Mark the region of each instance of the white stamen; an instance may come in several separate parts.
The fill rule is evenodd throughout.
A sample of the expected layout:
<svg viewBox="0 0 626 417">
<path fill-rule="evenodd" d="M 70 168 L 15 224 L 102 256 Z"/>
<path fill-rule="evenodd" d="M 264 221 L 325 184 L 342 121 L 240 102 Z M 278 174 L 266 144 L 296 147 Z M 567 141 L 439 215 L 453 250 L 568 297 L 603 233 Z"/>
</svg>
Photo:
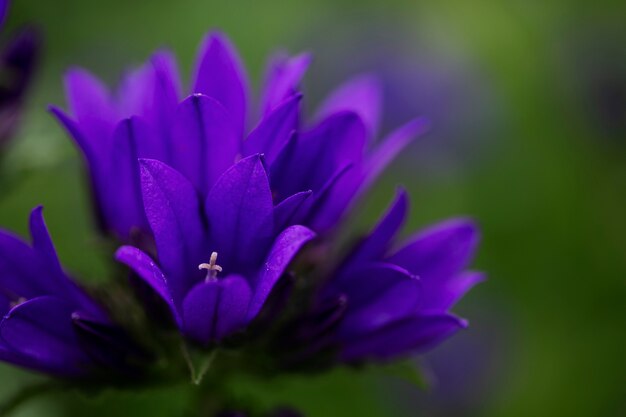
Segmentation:
<svg viewBox="0 0 626 417">
<path fill-rule="evenodd" d="M 218 273 L 222 271 L 222 267 L 216 264 L 218 253 L 213 251 L 211 254 L 209 263 L 203 263 L 198 266 L 199 271 L 203 269 L 207 270 L 207 274 L 205 280 L 208 281 L 216 279 Z"/>
</svg>

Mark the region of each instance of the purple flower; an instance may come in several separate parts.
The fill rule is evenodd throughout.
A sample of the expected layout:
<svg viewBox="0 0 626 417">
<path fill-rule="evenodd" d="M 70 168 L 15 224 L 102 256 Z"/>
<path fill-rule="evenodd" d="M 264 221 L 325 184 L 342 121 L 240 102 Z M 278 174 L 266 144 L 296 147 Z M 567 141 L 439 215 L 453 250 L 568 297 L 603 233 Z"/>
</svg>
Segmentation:
<svg viewBox="0 0 626 417">
<path fill-rule="evenodd" d="M 294 212 L 286 224 L 304 224 L 319 232 L 327 231 L 336 224 L 354 200 L 410 140 L 425 129 L 425 121 L 417 118 L 400 128 L 379 144 L 374 144 L 380 109 L 378 84 L 370 79 L 358 79 L 347 84 L 331 95 L 318 112 L 317 122 L 311 127 L 301 125 L 299 83 L 309 64 L 310 58 L 306 53 L 292 58 L 281 55 L 274 57 L 270 62 L 259 105 L 260 121 L 252 124 L 250 97 L 247 78 L 236 52 L 223 35 L 214 32 L 207 37 L 201 48 L 190 89 L 191 95 L 179 103 L 181 91 L 176 63 L 171 54 L 163 51 L 156 53 L 148 63 L 127 76 L 116 93 L 112 95 L 103 84 L 84 70 L 70 70 L 65 79 L 71 117 L 53 106 L 52 111 L 73 137 L 86 159 L 103 228 L 127 242 L 139 231 L 146 233 L 149 228 L 143 211 L 136 158 L 147 158 L 161 161 L 181 173 L 205 198 L 220 176 L 240 158 L 258 154 L 264 154 L 274 203 L 294 206 Z"/>
<path fill-rule="evenodd" d="M 484 279 L 483 273 L 465 271 L 474 254 L 479 239 L 476 227 L 471 221 L 464 219 L 449 220 L 417 233 L 398 249 L 393 249 L 393 242 L 405 219 L 408 209 L 408 196 L 401 190 L 390 208 L 367 237 L 362 240 L 322 288 L 312 322 L 301 334 L 308 338 L 307 349 L 312 352 L 330 345 L 339 350 L 341 360 L 351 362 L 367 359 L 383 360 L 410 353 L 423 353 L 468 325 L 466 321 L 448 313 L 449 309 L 474 285 Z"/>
<path fill-rule="evenodd" d="M 160 161 L 140 159 L 141 185 L 146 215 L 155 239 L 159 265 L 146 253 L 132 246 L 124 246 L 117 251 L 117 259 L 129 266 L 160 295 L 167 304 L 177 325 L 188 338 L 205 345 L 214 342 L 242 329 L 256 317 L 273 287 L 299 249 L 315 235 L 304 226 L 283 226 L 294 210 L 294 206 L 288 202 L 274 206 L 268 177 L 260 155 L 252 155 L 239 161 L 217 179 L 205 199 L 185 176 Z"/>
<path fill-rule="evenodd" d="M 75 284 L 63 271 L 44 222 L 41 206 L 32 211 L 30 218 L 30 232 L 32 236 L 32 246 L 5 231 L 0 231 L 0 307 L 3 317 L 0 323 L 0 359 L 24 367 L 65 377 L 85 377 L 97 372 L 113 368 L 120 371 L 126 371 L 124 362 L 134 349 L 120 330 L 112 325 L 104 311 Z"/>
<path fill-rule="evenodd" d="M 38 60 L 40 45 L 40 38 L 38 32 L 31 28 L 26 28 L 10 39 L 0 52 L 0 147 L 12 137 L 20 118 L 24 95 L 32 80 L 34 70 Z M 0 1 L 0 28 L 4 22 L 9 6 L 9 1 Z"/>
</svg>

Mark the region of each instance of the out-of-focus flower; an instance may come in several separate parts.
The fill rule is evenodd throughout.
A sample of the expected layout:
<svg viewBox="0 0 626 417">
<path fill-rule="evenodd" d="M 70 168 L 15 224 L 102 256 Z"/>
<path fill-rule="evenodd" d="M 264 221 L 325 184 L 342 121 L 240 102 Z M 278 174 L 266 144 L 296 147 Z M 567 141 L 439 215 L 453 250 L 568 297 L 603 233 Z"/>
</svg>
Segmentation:
<svg viewBox="0 0 626 417">
<path fill-rule="evenodd" d="M 100 306 L 78 287 L 63 271 L 44 222 L 41 206 L 32 211 L 30 218 L 30 232 L 32 236 L 32 246 L 5 231 L 0 231 L 0 307 L 3 317 L 0 323 L 0 359 L 23 367 L 69 378 L 84 378 L 114 370 L 125 373 L 131 371 L 131 355 L 138 352 L 119 328 L 115 327 Z"/>
<path fill-rule="evenodd" d="M 169 165 L 184 175 L 205 197 L 222 173 L 240 158 L 260 153 L 264 154 L 274 202 L 297 206 L 289 223 L 306 225 L 319 232 L 325 232 L 338 222 L 354 199 L 372 182 L 395 155 L 414 137 L 424 131 L 427 123 L 421 119 L 414 120 L 393 132 L 379 144 L 373 144 L 379 122 L 380 94 L 377 83 L 369 78 L 355 79 L 334 92 L 321 107 L 314 127 L 302 127 L 300 121 L 300 95 L 296 89 L 311 59 L 305 54 L 294 57 L 276 56 L 270 62 L 259 108 L 262 115 L 259 123 L 251 123 L 248 82 L 237 54 L 224 36 L 215 33 L 208 36 L 201 49 L 190 90 L 192 95 L 178 103 L 181 89 L 175 62 L 171 54 L 162 51 L 155 54 L 149 63 L 128 75 L 114 96 L 103 84 L 84 70 L 73 69 L 66 76 L 66 89 L 72 118 L 56 107 L 51 109 L 72 136 L 84 155 L 90 172 L 96 204 L 103 227 L 125 241 L 130 241 L 135 229 L 143 233 L 148 230 L 138 186 L 139 175 L 134 162 L 138 157 L 158 160 Z"/>
<path fill-rule="evenodd" d="M 293 335 L 303 341 L 305 357 L 329 347 L 338 351 L 339 359 L 350 363 L 367 359 L 386 360 L 411 353 L 423 353 L 467 326 L 466 321 L 449 313 L 449 309 L 474 285 L 484 279 L 483 273 L 465 271 L 474 254 L 479 239 L 476 227 L 471 221 L 464 219 L 449 220 L 419 232 L 398 249 L 392 249 L 393 242 L 404 221 L 408 208 L 408 198 L 404 191 L 400 191 L 393 204 L 369 235 L 360 242 L 322 288 L 314 312 Z"/>
<path fill-rule="evenodd" d="M 141 160 L 141 186 L 147 219 L 155 238 L 159 265 L 148 255 L 135 247 L 125 246 L 118 250 L 117 259 L 129 266 L 159 294 L 168 305 L 176 323 L 186 336 L 203 345 L 220 340 L 244 327 L 257 316 L 274 285 L 281 276 L 293 257 L 305 243 L 314 237 L 314 233 L 305 227 L 296 225 L 284 228 L 285 218 L 290 216 L 295 208 L 290 204 L 274 205 L 268 178 L 261 155 L 252 155 L 237 162 L 216 180 L 204 202 L 199 193 L 185 176 L 161 162 L 154 160 Z"/>
<path fill-rule="evenodd" d="M 26 28 L 10 39 L 0 52 L 0 147 L 6 144 L 13 135 L 19 121 L 23 105 L 24 95 L 31 82 L 38 59 L 40 47 L 40 38 L 38 32 L 32 28 Z M 0 29 L 4 22 L 9 5 L 8 0 L 0 1 Z"/>
<path fill-rule="evenodd" d="M 415 19 L 403 20 L 377 15 L 367 16 L 368 25 L 363 25 L 363 15 L 355 19 L 342 19 L 341 24 L 331 21 L 326 29 L 332 36 L 318 37 L 319 26 L 305 36 L 305 41 L 321 52 L 315 66 L 315 76 L 309 79 L 306 86 L 312 100 L 321 99 L 317 93 L 325 91 L 348 74 L 366 73 L 375 75 L 380 85 L 385 105 L 380 124 L 384 128 L 392 127 L 417 114 L 427 117 L 432 126 L 428 137 L 411 146 L 398 162 L 405 173 L 438 173 L 449 174 L 456 167 L 470 167 L 493 154 L 496 138 L 504 125 L 505 108 L 489 78 L 448 32 L 436 30 L 428 21 L 417 25 Z"/>
</svg>

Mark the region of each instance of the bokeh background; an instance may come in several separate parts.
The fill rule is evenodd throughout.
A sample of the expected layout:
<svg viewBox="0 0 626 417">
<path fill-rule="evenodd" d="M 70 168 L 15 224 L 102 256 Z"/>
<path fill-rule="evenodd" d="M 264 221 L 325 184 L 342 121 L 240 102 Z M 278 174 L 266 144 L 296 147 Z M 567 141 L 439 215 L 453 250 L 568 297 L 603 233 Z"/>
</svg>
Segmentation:
<svg viewBox="0 0 626 417">
<path fill-rule="evenodd" d="M 345 0 L 286 1 L 116 0 L 14 0 L 2 39 L 25 23 L 37 26 L 45 36 L 44 55 L 19 133 L 4 156 L 0 176 L 0 226 L 24 234 L 30 208 L 42 202 L 62 260 L 74 275 L 96 282 L 106 280 L 110 253 L 96 240 L 79 155 L 46 110 L 47 103 L 63 104 L 62 73 L 71 65 L 85 66 L 113 84 L 127 67 L 141 63 L 156 48 L 167 45 L 177 53 L 184 75 L 190 72 L 199 40 L 210 28 L 220 28 L 232 38 L 240 50 L 254 84 L 258 87 L 267 55 L 281 47 L 293 52 L 311 50 L 316 58 L 305 83 L 309 111 L 337 84 L 351 75 L 369 71 L 380 76 L 385 86 L 385 130 L 419 113 L 433 119 L 433 130 L 408 150 L 380 182 L 354 222 L 354 230 L 364 230 L 387 205 L 397 184 L 404 184 L 412 195 L 413 213 L 406 231 L 459 213 L 475 217 L 483 227 L 483 242 L 475 267 L 489 272 L 489 281 L 474 289 L 455 310 L 471 320 L 471 327 L 433 353 L 417 359 L 430 386 L 427 390 L 375 368 L 358 372 L 341 369 L 324 376 L 279 378 L 269 383 L 242 379 L 233 387 L 244 402 L 269 407 L 276 404 L 295 405 L 312 417 L 441 416 L 626 416 L 626 88 L 626 2 L 599 0 L 593 2 L 494 0 L 391 1 Z M 108 392 L 90 397 L 69 392 L 43 396 L 21 408 L 16 416 L 182 416 L 190 398 L 185 384 L 140 392 Z M 40 377 L 0 364 L 0 400 Z"/>
</svg>

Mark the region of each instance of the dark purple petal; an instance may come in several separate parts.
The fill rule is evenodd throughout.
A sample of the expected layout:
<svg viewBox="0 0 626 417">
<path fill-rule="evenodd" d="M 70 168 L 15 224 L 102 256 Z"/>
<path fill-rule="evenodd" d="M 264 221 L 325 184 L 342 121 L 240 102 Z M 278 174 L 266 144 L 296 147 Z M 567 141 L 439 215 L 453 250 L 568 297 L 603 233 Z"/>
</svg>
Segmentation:
<svg viewBox="0 0 626 417">
<path fill-rule="evenodd" d="M 325 299 L 333 299 L 341 295 L 347 297 L 348 308 L 351 312 L 363 308 L 376 301 L 382 294 L 399 285 L 407 283 L 406 287 L 408 292 L 411 287 L 413 292 L 419 291 L 420 287 L 418 279 L 403 268 L 396 265 L 379 262 L 368 262 L 359 265 L 344 273 L 336 276 L 330 281 L 324 291 L 323 295 Z"/>
<path fill-rule="evenodd" d="M 110 225 L 123 240 L 128 240 L 131 232 L 135 229 L 143 230 L 147 227 L 142 200 L 138 158 L 140 147 L 144 147 L 149 138 L 146 127 L 138 118 L 134 117 L 130 119 L 123 119 L 117 126 L 113 134 L 112 145 L 115 150 L 115 154 L 110 160 L 110 165 L 105 169 L 108 174 L 105 182 L 106 187 L 103 191 L 107 197 L 102 198 L 103 207 Z"/>
<path fill-rule="evenodd" d="M 92 174 L 92 176 L 97 175 L 102 166 L 101 159 L 107 160 L 109 159 L 105 156 L 102 144 L 98 143 L 88 136 L 83 133 L 78 123 L 69 116 L 62 110 L 54 106 L 50 106 L 49 110 L 55 117 L 74 141 L 85 157 L 88 167 Z"/>
<path fill-rule="evenodd" d="M 285 146 L 291 135 L 298 127 L 300 108 L 299 104 L 302 98 L 302 94 L 296 94 L 288 99 L 277 107 L 265 117 L 261 121 L 259 125 L 251 132 L 243 145 L 244 153 L 246 156 L 258 153 L 263 153 L 270 165 L 275 160 L 281 149 Z"/>
<path fill-rule="evenodd" d="M 408 211 L 409 201 L 409 197 L 404 189 L 399 189 L 393 202 L 381 218 L 376 226 L 362 242 L 358 246 L 349 259 L 350 265 L 357 265 L 364 262 L 380 260 L 387 252 L 392 241 L 403 225 Z"/>
<path fill-rule="evenodd" d="M 287 198 L 274 207 L 274 226 L 275 230 L 283 230 L 287 227 L 294 224 L 296 219 L 300 216 L 299 212 L 308 198 L 312 195 L 312 190 L 297 193 Z"/>
<path fill-rule="evenodd" d="M 274 244 L 267 257 L 264 265 L 253 283 L 252 287 L 254 292 L 248 313 L 248 320 L 252 320 L 258 314 L 274 286 L 298 251 L 309 241 L 315 237 L 315 233 L 309 229 L 303 226 L 296 225 L 288 228 L 281 233 L 275 240 Z"/>
<path fill-rule="evenodd" d="M 300 210 L 305 219 L 301 222 L 311 225 L 315 230 L 322 231 L 326 231 L 339 221 L 347 204 L 351 197 L 350 192 L 356 189 L 356 186 L 349 186 L 353 183 L 355 171 L 352 163 L 346 163 L 338 168 L 322 187 L 313 194 L 313 198 L 307 201 L 304 207 Z"/>
<path fill-rule="evenodd" d="M 472 221 L 465 219 L 453 219 L 431 227 L 419 233 L 411 239 L 410 243 L 400 249 L 397 253 L 390 257 L 388 261 L 401 266 L 420 277 L 424 291 L 424 303 L 421 308 L 426 309 L 435 308 L 439 301 L 439 296 L 453 278 L 466 267 L 473 258 L 479 239 L 479 233 L 477 227 Z M 429 305 L 429 300 L 433 300 L 433 305 Z"/>
<path fill-rule="evenodd" d="M 262 111 L 265 116 L 276 108 L 284 100 L 288 97 L 296 93 L 298 86 L 310 64 L 311 60 L 311 55 L 307 53 L 303 53 L 291 58 L 284 54 L 279 54 L 271 59 L 268 67 L 266 79 L 264 84 L 265 86 L 262 97 Z"/>
<path fill-rule="evenodd" d="M 202 262 L 202 251 L 209 248 L 204 248 L 205 240 L 205 226 L 202 219 L 200 202 L 195 189 L 181 174 L 161 162 L 153 160 L 140 160 L 143 198 L 147 218 L 155 238 L 160 265 L 165 274 L 171 279 L 168 284 L 174 300 L 180 300 L 200 275 L 197 270 L 197 266 Z"/>
<path fill-rule="evenodd" d="M 168 284 L 168 279 L 152 259 L 152 258 L 137 248 L 130 246 L 123 246 L 117 250 L 115 256 L 116 260 L 125 264 L 129 267 L 153 289 L 168 305 L 176 321 L 181 326 L 182 322 L 179 311 L 180 305 L 182 299 L 174 300 Z"/>
<path fill-rule="evenodd" d="M 290 195 L 307 190 L 319 191 L 336 172 L 340 168 L 346 165 L 360 162 L 363 159 L 367 132 L 359 116 L 351 112 L 342 112 L 329 117 L 312 130 L 290 140 L 275 162 L 271 167 L 272 189 L 277 193 L 279 201 Z"/>
<path fill-rule="evenodd" d="M 242 137 L 245 126 L 247 102 L 247 78 L 235 49 L 223 34 L 215 32 L 206 37 L 201 48 L 194 78 L 193 92 L 207 95 L 217 100 L 227 109 L 233 119 L 238 137 Z"/>
<path fill-rule="evenodd" d="M 370 75 L 361 75 L 350 80 L 332 92 L 320 107 L 316 118 L 320 120 L 335 113 L 343 111 L 352 111 L 356 113 L 360 116 L 367 127 L 370 137 L 375 136 L 378 130 L 380 119 L 382 96 L 382 89 L 379 80 Z"/>
<path fill-rule="evenodd" d="M 118 105 L 120 113 L 123 117 L 139 116 L 148 122 L 153 140 L 144 143 L 139 153 L 142 158 L 156 159 L 172 165 L 171 156 L 173 148 L 172 130 L 180 93 L 180 83 L 175 60 L 172 54 L 168 51 L 159 51 L 152 56 L 149 63 L 126 75 L 118 90 L 119 100 Z"/>
<path fill-rule="evenodd" d="M 219 281 L 214 280 L 206 282 L 201 282 L 191 289 L 183 301 L 182 305 L 183 325 L 183 332 L 190 338 L 204 344 L 208 343 L 214 338 L 216 323 L 218 319 L 218 310 L 219 294 L 221 290 Z"/>
<path fill-rule="evenodd" d="M 0 335 L 8 347 L 35 360 L 47 364 L 50 368 L 65 369 L 70 374 L 78 373 L 82 370 L 86 370 L 91 361 L 79 347 L 78 341 L 72 325 L 72 319 L 73 307 L 68 303 L 55 297 L 43 296 L 26 301 L 13 308 L 5 317 L 0 324 Z"/>
<path fill-rule="evenodd" d="M 32 210 L 29 220 L 29 227 L 32 238 L 33 249 L 48 263 L 49 267 L 46 271 L 55 274 L 62 274 L 61 266 L 55 249 L 43 217 L 43 206 L 38 206 Z"/>
<path fill-rule="evenodd" d="M 222 105 L 213 98 L 198 94 L 194 94 L 183 101 L 179 106 L 176 115 L 173 134 L 174 140 L 173 154 L 174 166 L 191 181 L 202 194 L 206 195 L 215 182 L 234 162 L 240 151 L 240 139 L 232 119 Z"/>
<path fill-rule="evenodd" d="M 484 273 L 471 271 L 472 272 L 463 272 L 455 276 L 450 278 L 436 287 L 436 290 L 430 290 L 427 298 L 425 297 L 423 305 L 420 306 L 420 310 L 425 310 L 439 312 L 448 310 L 457 302 L 474 286 L 484 281 L 486 277 Z"/>
<path fill-rule="evenodd" d="M 195 286 L 189 293 L 183 302 L 184 331 L 191 338 L 203 344 L 218 340 L 238 330 L 246 324 L 246 314 L 250 300 L 250 287 L 243 277 L 232 275 L 225 278 L 206 281 Z"/>
<path fill-rule="evenodd" d="M 220 264 L 226 273 L 245 272 L 250 266 L 257 265 L 265 254 L 264 249 L 274 233 L 273 222 L 273 207 L 272 196 L 267 175 L 260 156 L 254 155 L 241 160 L 222 175 L 211 190 L 206 201 L 206 210 L 209 226 L 211 241 L 215 248 L 207 248 L 207 252 L 216 251 L 220 254 Z"/>
<path fill-rule="evenodd" d="M 218 319 L 215 330 L 215 338 L 219 340 L 239 330 L 247 324 L 247 314 L 251 298 L 251 290 L 249 284 L 242 276 L 232 275 L 220 280 L 221 288 L 218 310 Z"/>
<path fill-rule="evenodd" d="M 30 299 L 45 294 L 55 294 L 59 287 L 58 275 L 47 276 L 46 271 L 49 266 L 38 256 L 33 249 L 16 237 L 4 231 L 0 231 L 0 288 L 4 296 L 15 302 L 21 299 Z"/>
<path fill-rule="evenodd" d="M 377 331 L 355 339 L 344 345 L 341 354 L 341 359 L 348 362 L 356 361 L 368 358 L 383 360 L 387 360 L 400 355 L 422 353 L 432 348 L 454 334 L 460 329 L 467 327 L 467 323 L 463 320 L 448 314 L 439 315 L 414 316 L 392 323 Z"/>
</svg>

